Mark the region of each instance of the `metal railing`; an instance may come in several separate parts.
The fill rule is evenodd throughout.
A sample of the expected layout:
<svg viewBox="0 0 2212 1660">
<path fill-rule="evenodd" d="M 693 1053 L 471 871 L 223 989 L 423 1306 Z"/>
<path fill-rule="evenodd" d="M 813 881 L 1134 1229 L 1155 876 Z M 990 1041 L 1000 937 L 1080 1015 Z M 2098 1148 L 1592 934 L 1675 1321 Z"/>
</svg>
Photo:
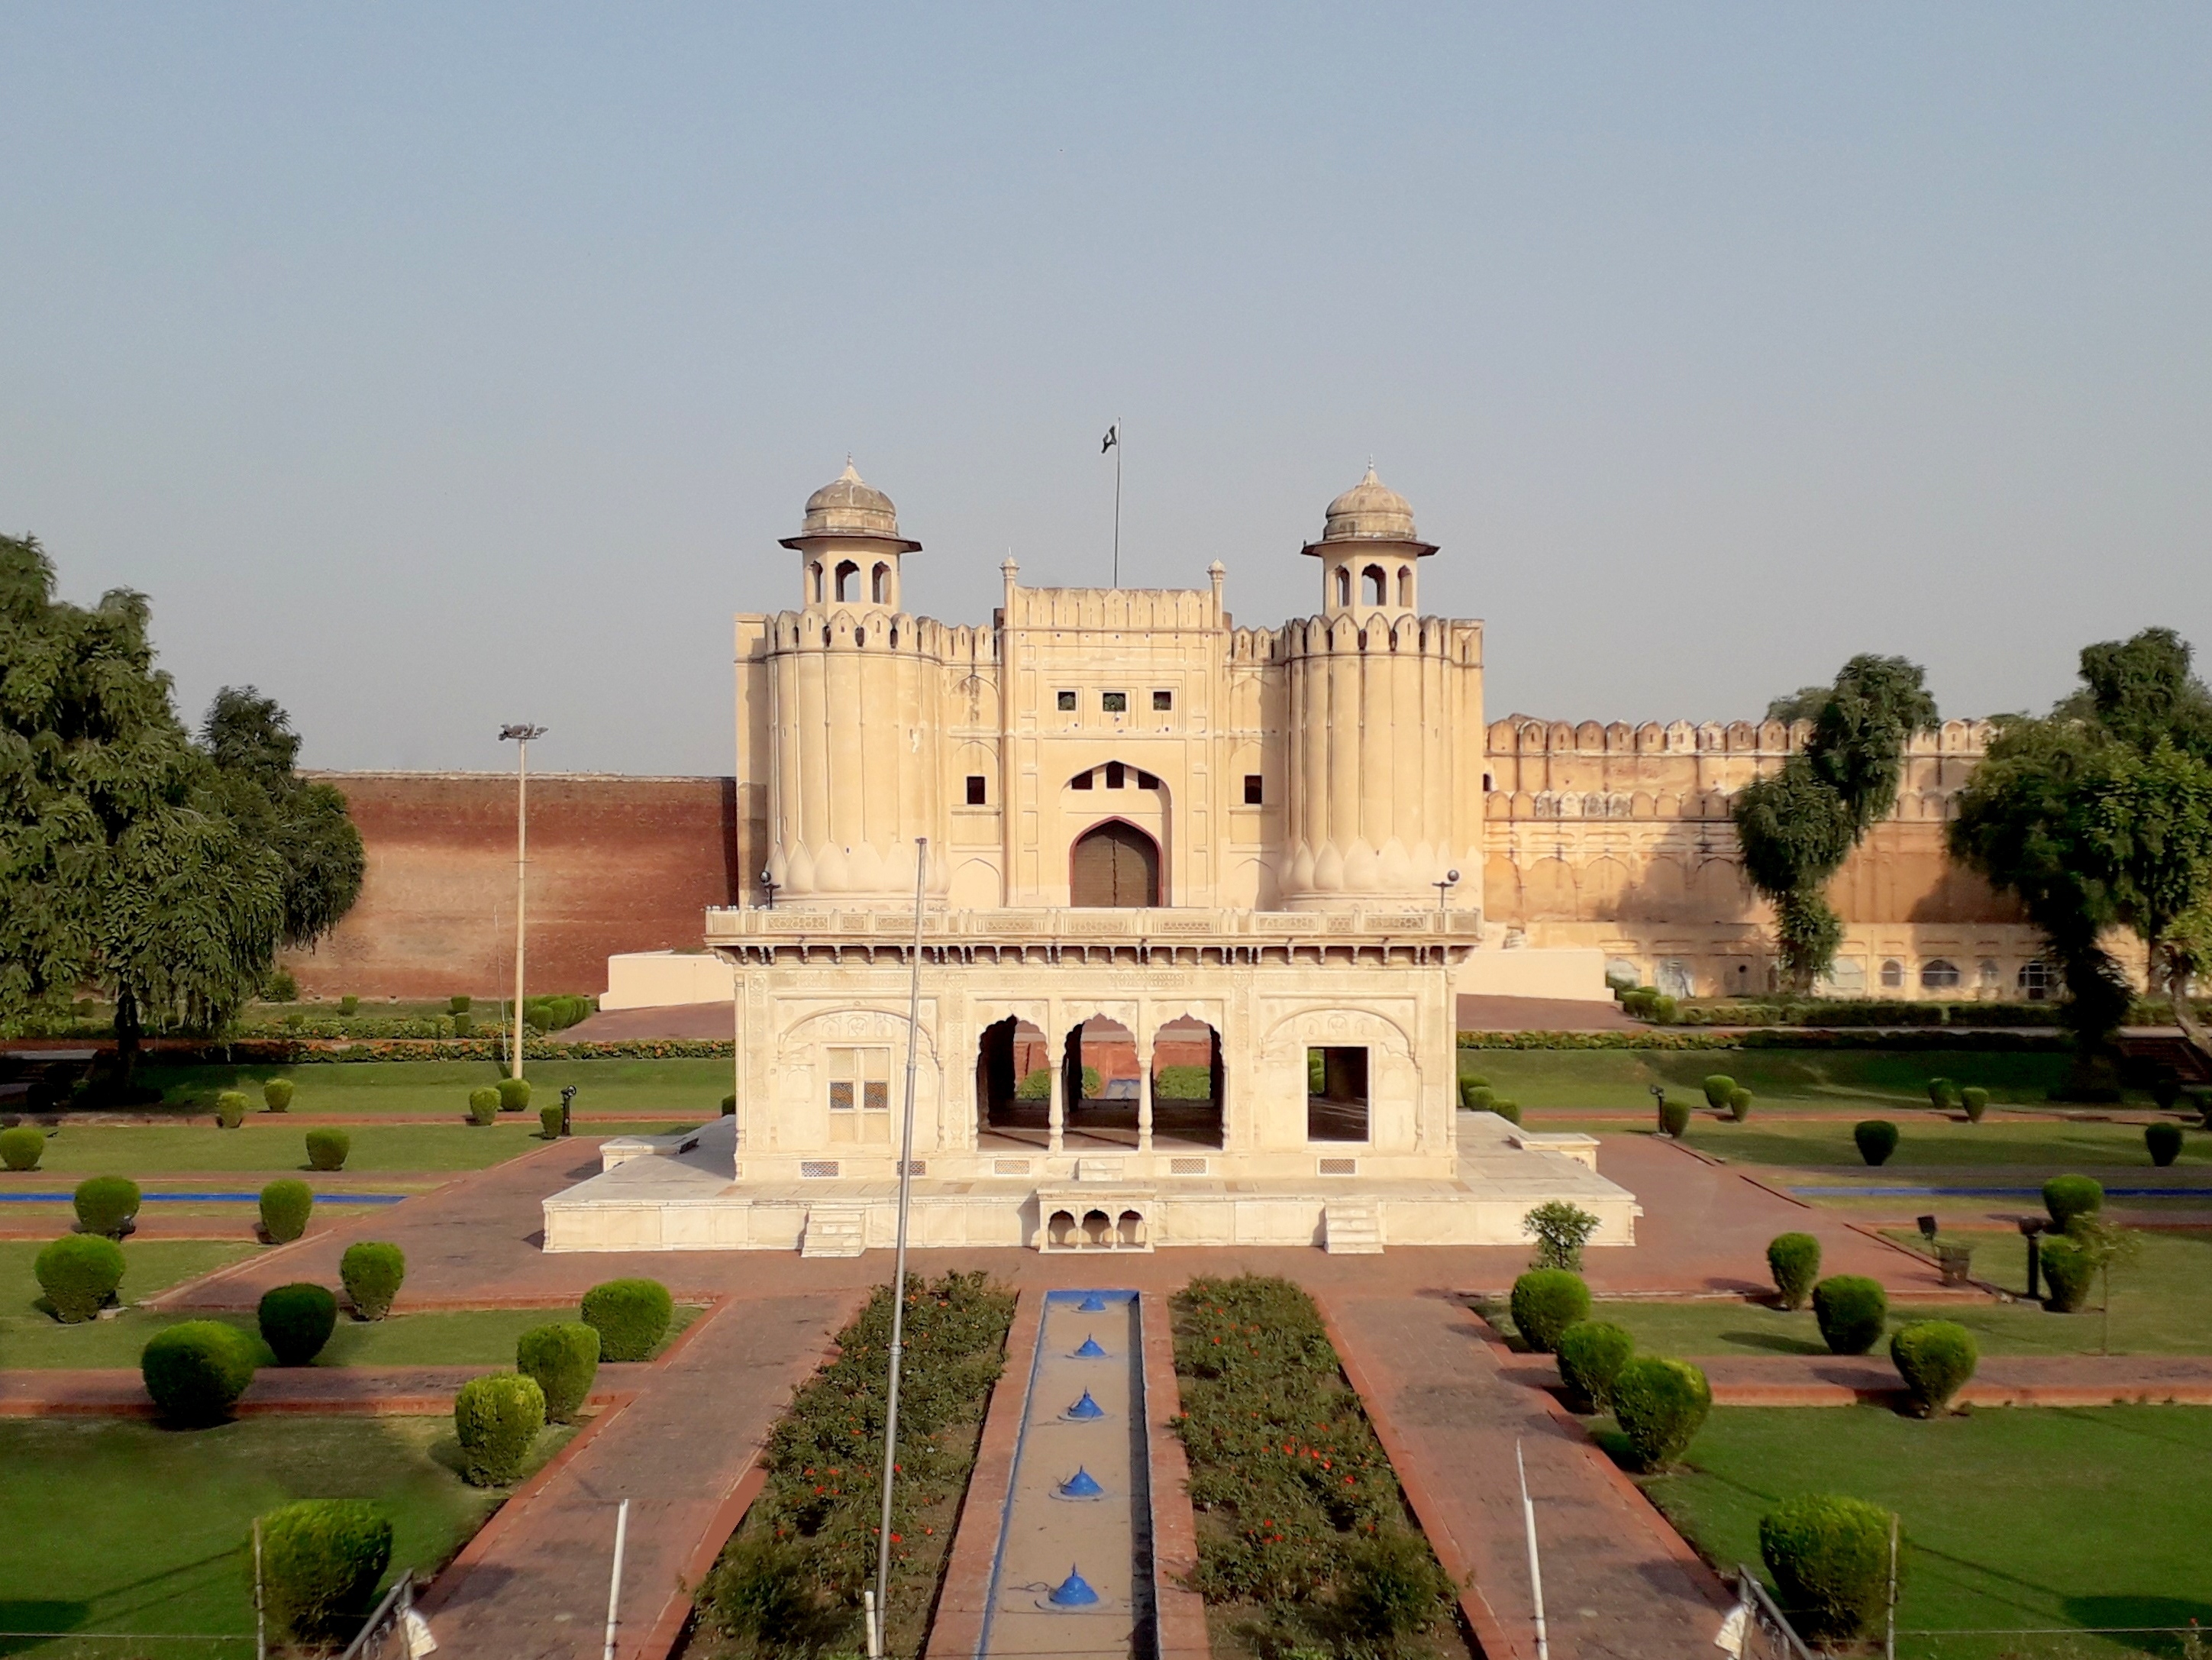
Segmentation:
<svg viewBox="0 0 2212 1660">
<path fill-rule="evenodd" d="M 1803 1643 L 1752 1569 L 1741 1565 L 1737 1571 L 1738 1606 L 1744 1617 L 1740 1660 L 1814 1660 L 1812 1651 Z"/>
</svg>

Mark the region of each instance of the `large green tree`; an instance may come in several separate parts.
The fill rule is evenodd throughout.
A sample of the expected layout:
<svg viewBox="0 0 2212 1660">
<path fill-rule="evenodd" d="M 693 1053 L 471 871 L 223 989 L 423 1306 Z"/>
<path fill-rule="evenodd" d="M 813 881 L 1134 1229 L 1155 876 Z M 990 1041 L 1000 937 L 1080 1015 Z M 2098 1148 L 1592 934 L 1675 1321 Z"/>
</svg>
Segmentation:
<svg viewBox="0 0 2212 1660">
<path fill-rule="evenodd" d="M 2069 996 L 2064 1015 L 2087 1061 L 2105 1053 L 2131 1000 L 2127 979 L 2103 942 L 2114 928 L 2132 931 L 2145 945 L 2151 988 L 2171 999 L 2177 1020 L 2193 1044 L 2212 1056 L 2212 1043 L 2190 1002 L 2191 979 L 2203 976 L 2212 957 L 2212 695 L 2191 672 L 2191 648 L 2170 629 L 2152 629 L 2124 642 L 2099 642 L 2081 653 L 2081 687 L 2045 718 L 2007 717 L 1962 798 L 1948 837 L 1953 854 L 2021 900 L 2060 968 Z"/>
<path fill-rule="evenodd" d="M 1777 771 L 1738 792 L 1732 810 L 1749 882 L 1775 909 L 1774 934 L 1785 988 L 1805 994 L 1830 964 L 1842 938 L 1842 923 L 1825 897 L 1827 883 L 1869 828 L 1893 808 L 1902 776 L 1905 745 L 1915 732 L 1936 725 L 1939 715 L 1920 667 L 1902 658 L 1862 654 L 1846 663 L 1823 694 L 1808 688 L 1770 707 L 1814 722 L 1808 745 Z"/>
<path fill-rule="evenodd" d="M 301 779 L 295 768 L 300 740 L 283 708 L 252 686 L 222 689 L 213 700 L 201 728 L 201 745 L 222 776 L 222 798 L 228 812 L 253 838 L 277 852 L 283 868 L 282 943 L 294 948 L 309 946 L 336 926 L 357 898 L 366 867 L 362 844 L 341 793 L 331 785 Z"/>
<path fill-rule="evenodd" d="M 112 590 L 90 608 L 56 599 L 53 565 L 34 540 L 0 538 L 0 1030 L 94 988 L 112 999 L 125 1077 L 146 1031 L 221 1030 L 261 985 L 280 943 L 326 929 L 337 889 L 325 876 L 295 882 L 288 869 L 288 822 L 311 823 L 327 813 L 327 802 L 293 816 L 278 810 L 247 768 L 196 745 L 174 712 L 170 677 L 154 667 L 146 597 L 130 590 Z"/>
</svg>

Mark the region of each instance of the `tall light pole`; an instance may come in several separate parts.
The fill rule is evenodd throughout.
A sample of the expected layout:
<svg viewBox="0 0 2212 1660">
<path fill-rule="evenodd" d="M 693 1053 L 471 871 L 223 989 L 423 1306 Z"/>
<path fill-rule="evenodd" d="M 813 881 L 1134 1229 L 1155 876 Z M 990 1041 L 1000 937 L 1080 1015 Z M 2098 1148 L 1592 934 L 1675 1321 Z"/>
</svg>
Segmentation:
<svg viewBox="0 0 2212 1660">
<path fill-rule="evenodd" d="M 514 991 L 510 1057 L 510 1076 L 520 1079 L 523 1071 L 523 1000 L 524 997 L 526 883 L 526 757 L 528 743 L 546 734 L 546 728 L 529 724 L 511 724 L 501 727 L 499 740 L 518 742 L 516 934 Z"/>
</svg>

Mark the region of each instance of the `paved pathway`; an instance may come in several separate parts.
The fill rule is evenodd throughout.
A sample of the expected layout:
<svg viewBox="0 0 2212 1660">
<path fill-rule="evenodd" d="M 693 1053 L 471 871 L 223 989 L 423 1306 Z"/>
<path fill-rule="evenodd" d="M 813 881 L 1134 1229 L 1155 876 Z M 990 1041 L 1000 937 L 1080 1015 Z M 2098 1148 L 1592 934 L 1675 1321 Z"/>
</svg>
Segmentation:
<svg viewBox="0 0 2212 1660">
<path fill-rule="evenodd" d="M 1475 1317 L 1444 1297 L 1331 1297 L 1327 1304 L 1349 1375 L 1360 1389 L 1440 1559 L 1465 1588 L 1464 1606 L 1488 1660 L 1534 1655 L 1531 1598 L 1515 1459 L 1516 1443 L 1523 1450 L 1538 1517 L 1552 1655 L 1564 1660 L 1706 1660 L 1729 1597 L 1611 1462 L 1540 1392 L 1516 1386 L 1501 1370 Z"/>
<path fill-rule="evenodd" d="M 823 1356 L 829 1337 L 851 1314 L 854 1299 L 832 1295 L 771 1298 L 724 1306 L 702 1322 L 629 1405 L 604 1419 L 502 1508 L 434 1585 L 422 1605 L 445 1652 L 458 1656 L 589 1660 L 601 1652 L 617 1505 L 626 1497 L 631 1503 L 620 1612 L 622 1657 L 665 1655 L 690 1605 L 686 1587 L 705 1571 L 750 1499 L 744 1487 L 768 1432 L 793 1389 Z"/>
</svg>

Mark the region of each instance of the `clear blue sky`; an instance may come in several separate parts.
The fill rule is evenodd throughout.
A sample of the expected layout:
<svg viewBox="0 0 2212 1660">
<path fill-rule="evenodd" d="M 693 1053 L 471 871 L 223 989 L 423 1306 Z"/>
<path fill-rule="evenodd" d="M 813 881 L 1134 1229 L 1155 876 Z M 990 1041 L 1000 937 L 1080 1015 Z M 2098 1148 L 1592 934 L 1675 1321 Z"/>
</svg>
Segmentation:
<svg viewBox="0 0 2212 1660">
<path fill-rule="evenodd" d="M 1126 421 L 1125 581 L 1197 587 L 1218 556 L 1239 621 L 1271 623 L 1317 605 L 1318 578 L 1296 550 L 1371 454 L 1443 551 L 1426 567 L 1424 608 L 1488 619 L 1489 708 L 1575 719 L 1734 718 L 1871 648 L 1923 660 L 1948 714 L 2042 705 L 2065 690 L 2079 645 L 2160 621 L 2212 646 L 2212 6 L 2098 4 L 1331 8 L 66 5 L 21 3 L 0 15 L 0 526 L 45 540 L 73 598 L 127 584 L 152 594 L 162 658 L 192 712 L 223 682 L 255 682 L 293 710 L 320 766 L 499 767 L 501 721 L 544 722 L 549 769 L 721 772 L 730 766 L 729 614 L 796 603 L 795 557 L 774 544 L 850 449 L 919 538 L 908 603 L 948 620 L 986 620 L 1009 549 L 1036 582 L 1105 581 L 1112 480 L 1099 435 Z"/>
</svg>

